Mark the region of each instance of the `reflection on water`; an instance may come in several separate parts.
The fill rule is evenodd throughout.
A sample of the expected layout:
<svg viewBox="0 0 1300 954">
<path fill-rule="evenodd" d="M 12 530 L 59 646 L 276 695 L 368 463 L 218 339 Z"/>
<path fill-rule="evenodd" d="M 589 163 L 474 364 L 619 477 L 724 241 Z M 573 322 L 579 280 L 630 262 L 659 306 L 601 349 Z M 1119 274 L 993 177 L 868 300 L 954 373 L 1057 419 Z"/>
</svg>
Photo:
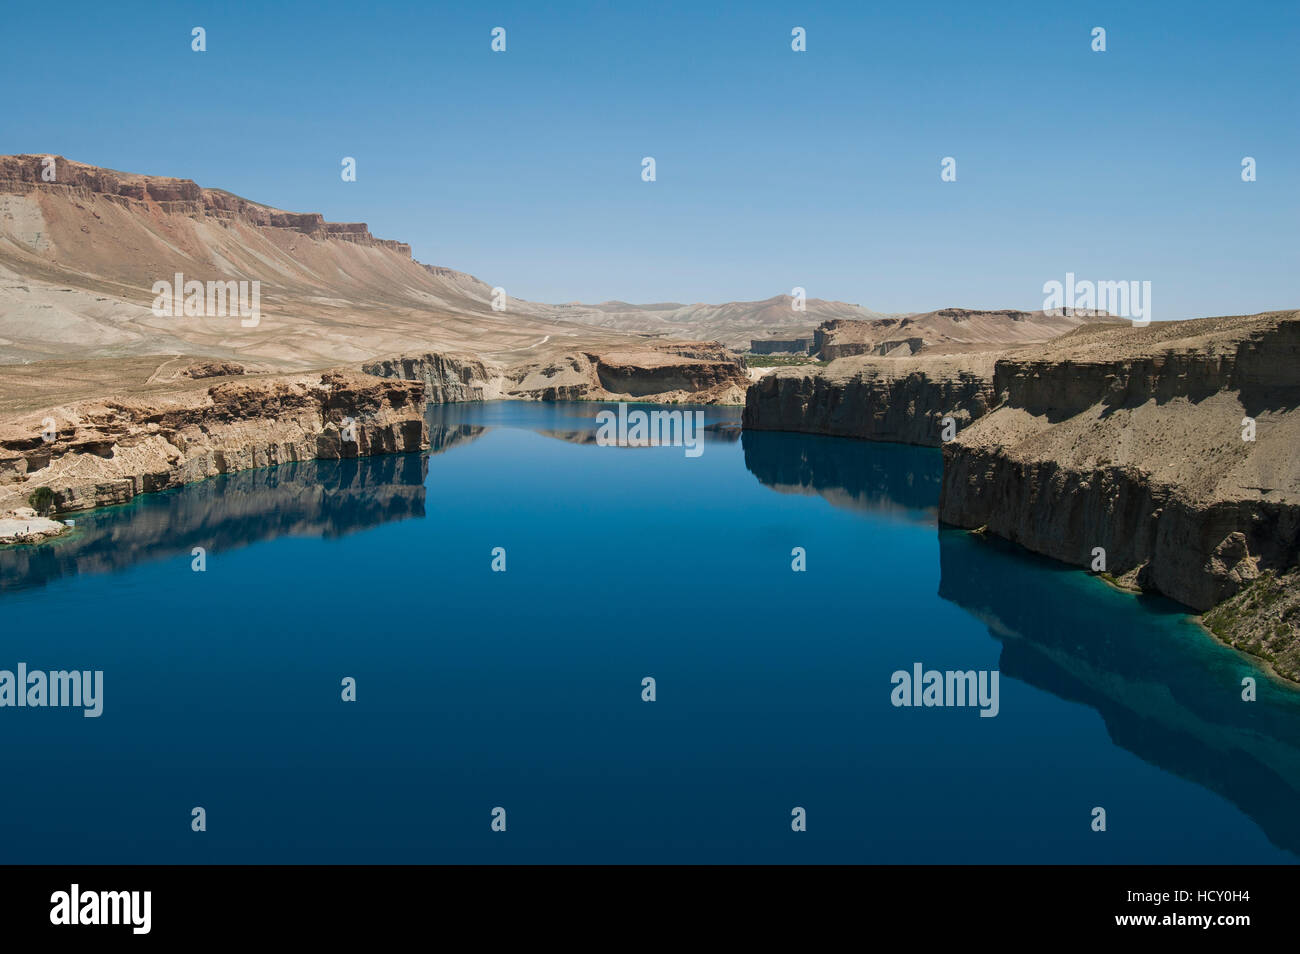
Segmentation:
<svg viewBox="0 0 1300 954">
<path fill-rule="evenodd" d="M 430 454 L 440 454 L 473 442 L 485 434 L 489 429 L 485 427 L 462 423 L 433 426 L 429 427 L 430 441 Z"/>
<path fill-rule="evenodd" d="M 912 547 L 899 560 L 900 574 L 934 573 L 930 547 L 937 534 L 938 596 L 981 622 L 1001 646 L 999 668 L 1004 676 L 1099 713 L 1113 744 L 1166 771 L 1215 793 L 1239 808 L 1281 849 L 1300 854 L 1300 694 L 1260 677 L 1258 702 L 1242 702 L 1240 678 L 1261 675 L 1249 660 L 1208 640 L 1175 605 L 1123 595 L 1075 570 L 1012 547 L 935 525 L 942 458 L 932 449 L 773 432 L 744 432 L 736 447 L 738 408 L 707 408 L 705 440 L 715 448 L 705 471 L 674 456 L 594 454 L 604 471 L 592 468 L 587 451 L 557 454 L 548 444 L 547 458 L 573 461 L 531 481 L 548 500 L 532 511 L 534 522 L 570 512 L 577 524 L 592 509 L 616 518 L 626 504 L 618 494 L 575 502 L 564 493 L 592 473 L 620 474 L 601 485 L 618 488 L 648 473 L 634 497 L 653 508 L 672 500 L 674 467 L 727 492 L 732 480 L 759 496 L 729 519 L 782 522 L 799 500 L 762 494 L 740 464 L 763 486 L 785 495 L 817 495 L 838 508 L 890 520 L 855 519 L 828 524 L 826 507 L 808 526 L 845 527 L 843 562 L 858 542 Z M 136 564 L 187 556 L 193 546 L 226 551 L 282 536 L 337 537 L 384 524 L 436 514 L 430 534 L 392 557 L 407 568 L 445 533 L 456 540 L 497 517 L 481 498 L 505 499 L 504 484 L 484 492 L 484 481 L 527 455 L 493 456 L 527 440 L 475 442 L 495 428 L 519 428 L 580 445 L 594 442 L 596 413 L 607 404 L 543 404 L 443 405 L 430 409 L 431 455 L 454 454 L 434 500 L 426 502 L 426 477 L 444 458 L 410 455 L 301 463 L 239 473 L 144 497 L 125 506 L 77 515 L 76 532 L 48 546 L 0 548 L 0 590 L 22 590 L 74 576 L 122 571 Z M 478 624 L 482 595 L 461 579 L 445 615 L 465 617 L 450 633 Z M 845 619 L 832 613 L 825 632 L 809 630 L 826 658 L 839 662 L 832 635 Z M 328 573 L 336 554 L 321 565 L 304 562 L 308 593 Z M 943 618 L 922 600 L 904 612 L 919 625 Z M 761 634 L 766 594 L 756 590 L 749 623 Z M 462 463 L 472 464 L 477 453 L 485 462 L 458 483 L 445 478 Z M 693 678 L 701 647 L 689 642 L 689 662 L 681 662 L 683 679 Z M 547 589 L 566 585 L 542 573 L 531 605 L 538 605 Z M 658 650 L 681 636 L 670 628 L 646 638 Z M 383 562 L 361 537 L 349 543 L 375 565 Z M 529 521 L 527 506 L 507 514 L 510 522 Z M 272 615 L 286 611 L 278 593 L 267 606 Z M 735 660 L 766 645 L 750 639 Z M 328 646 L 329 625 L 318 625 L 317 638 Z M 888 623 L 889 600 L 875 608 Z M 1014 757 L 1033 760 L 1032 745 Z M 575 637 L 550 635 L 555 645 Z M 13 617 L 23 619 L 20 596 Z M 454 566 L 441 574 L 456 581 Z M 762 500 L 776 505 L 765 515 Z"/>
<path fill-rule="evenodd" d="M 0 547 L 0 591 L 43 585 L 57 578 L 79 574 L 112 572 L 146 560 L 164 559 L 188 553 L 194 545 L 210 550 L 226 550 L 288 535 L 337 537 L 392 521 L 424 516 L 427 457 L 410 454 L 294 463 L 225 475 L 166 492 L 142 495 L 125 505 L 77 514 L 75 530 L 45 546 Z"/>
<path fill-rule="evenodd" d="M 1209 639 L 1171 602 L 1119 593 L 1071 568 L 1042 559 L 1000 541 L 984 540 L 957 529 L 942 529 L 939 535 L 941 574 L 939 595 L 978 617 L 1002 645 L 1000 669 L 1005 677 L 1020 679 L 1060 698 L 1089 705 L 1101 715 L 1114 742 L 1146 761 L 1222 795 L 1250 816 L 1277 846 L 1300 854 L 1300 736 L 1300 693 L 1266 679 L 1249 660 Z M 1258 678 L 1258 701 L 1249 704 L 1241 699 L 1243 676 Z M 1154 612 L 1135 614 L 1135 601 Z"/>
<path fill-rule="evenodd" d="M 596 417 L 603 410 L 618 410 L 618 403 L 598 402 L 541 402 L 500 401 L 494 402 L 429 405 L 425 417 L 431 429 L 449 428 L 463 426 L 490 427 L 496 426 L 520 428 L 540 432 L 595 434 L 598 428 Z M 629 410 L 636 408 L 653 411 L 703 412 L 706 438 L 732 443 L 739 438 L 740 407 L 677 405 L 670 406 L 628 403 Z"/>
<path fill-rule="evenodd" d="M 733 443 L 740 440 L 741 432 L 739 426 L 727 423 L 716 423 L 706 426 L 698 437 L 692 435 L 692 440 L 699 440 L 704 442 Z M 572 430 L 552 430 L 544 429 L 537 431 L 544 436 L 580 445 L 598 446 L 598 429 Z M 603 445 L 628 449 L 648 448 L 662 446 L 681 446 L 680 442 L 662 441 L 657 436 L 639 441 L 630 441 L 626 443 Z"/>
<path fill-rule="evenodd" d="M 595 417 L 603 410 L 618 410 L 618 403 L 596 402 L 499 402 L 483 403 L 429 404 L 425 417 L 430 431 L 432 448 L 440 451 L 475 439 L 494 426 L 525 428 L 547 437 L 578 445 L 596 446 L 599 426 Z M 703 433 L 696 438 L 708 443 L 735 443 L 741 437 L 739 408 L 649 405 L 629 403 L 628 408 L 685 413 L 703 412 L 704 418 Z M 657 446 L 656 440 L 637 444 L 608 445 L 619 449 L 633 449 Z"/>
<path fill-rule="evenodd" d="M 745 466 L 760 482 L 782 493 L 817 494 L 841 508 L 898 516 L 905 519 L 935 523 L 942 470 L 942 455 L 930 448 L 769 431 L 745 431 L 742 438 Z"/>
</svg>

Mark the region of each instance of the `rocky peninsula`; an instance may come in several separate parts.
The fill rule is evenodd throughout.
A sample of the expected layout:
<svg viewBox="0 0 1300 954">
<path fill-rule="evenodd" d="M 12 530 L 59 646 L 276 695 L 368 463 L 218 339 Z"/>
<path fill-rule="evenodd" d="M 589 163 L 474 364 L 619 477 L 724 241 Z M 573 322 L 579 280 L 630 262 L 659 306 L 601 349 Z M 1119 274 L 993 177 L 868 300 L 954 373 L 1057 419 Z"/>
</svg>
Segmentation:
<svg viewBox="0 0 1300 954">
<path fill-rule="evenodd" d="M 310 374 L 227 379 L 204 387 L 168 387 L 145 393 L 77 402 L 17 417 L 0 424 L 0 510 L 25 505 L 40 488 L 48 488 L 52 510 L 62 514 L 125 502 L 141 493 L 162 490 L 221 474 L 289 462 L 420 451 L 429 448 L 423 387 L 415 382 L 381 379 L 346 369 Z"/>
<path fill-rule="evenodd" d="M 818 373 L 778 371 L 750 387 L 744 417 L 745 428 L 800 431 L 941 446 L 944 460 L 940 521 L 993 534 L 1057 559 L 1104 574 L 1124 586 L 1164 594 L 1202 613 L 1267 581 L 1293 580 L 1300 542 L 1300 312 L 1282 312 L 1147 325 L 1088 324 L 1046 343 L 991 354 L 934 358 L 849 358 L 833 362 Z M 1300 677 L 1293 656 L 1300 641 L 1299 612 L 1278 610 L 1279 600 L 1240 600 L 1209 618 L 1220 638 L 1269 659 L 1284 676 Z M 943 420 L 956 424 L 945 442 Z"/>
</svg>

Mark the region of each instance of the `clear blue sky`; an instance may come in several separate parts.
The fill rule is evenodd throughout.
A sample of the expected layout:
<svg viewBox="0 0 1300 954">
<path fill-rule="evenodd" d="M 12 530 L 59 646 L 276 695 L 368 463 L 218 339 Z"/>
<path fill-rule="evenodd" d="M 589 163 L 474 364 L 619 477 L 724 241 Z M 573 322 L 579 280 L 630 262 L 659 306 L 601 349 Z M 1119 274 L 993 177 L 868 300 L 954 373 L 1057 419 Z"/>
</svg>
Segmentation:
<svg viewBox="0 0 1300 954">
<path fill-rule="evenodd" d="M 121 170 L 186 177 L 282 208 L 368 223 L 377 236 L 409 241 L 420 261 L 459 268 L 534 301 L 717 301 L 764 298 L 803 285 L 810 296 L 851 301 L 882 311 L 923 310 L 947 305 L 1041 307 L 1043 282 L 1053 279 L 1151 280 L 1156 320 L 1300 306 L 1300 3 L 972 2 L 876 3 L 345 3 L 317 0 L 310 3 L 7 3 L 0 152 L 54 153 Z M 940 159 L 956 157 L 958 182 L 940 182 Z M 1258 182 L 1240 181 L 1242 156 L 1258 160 Z M 1092 27 L 1107 28 L 1107 53 L 1090 51 Z M 488 49 L 494 26 L 507 28 L 507 53 Z M 207 29 L 207 53 L 191 52 L 191 27 Z M 358 159 L 357 183 L 338 176 L 344 155 Z M 807 28 L 807 53 L 789 49 L 793 26 Z M 657 182 L 641 181 L 641 157 L 657 159 Z"/>
</svg>

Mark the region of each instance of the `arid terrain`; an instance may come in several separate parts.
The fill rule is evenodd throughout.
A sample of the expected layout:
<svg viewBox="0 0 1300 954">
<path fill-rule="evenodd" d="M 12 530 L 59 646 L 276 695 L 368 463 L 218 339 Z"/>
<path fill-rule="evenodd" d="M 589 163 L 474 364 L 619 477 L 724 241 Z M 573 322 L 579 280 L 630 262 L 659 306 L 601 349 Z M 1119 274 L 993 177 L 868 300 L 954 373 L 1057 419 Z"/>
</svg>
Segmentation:
<svg viewBox="0 0 1300 954">
<path fill-rule="evenodd" d="M 955 354 L 995 350 L 1048 341 L 1085 324 L 1120 320 L 1103 314 L 1077 315 L 1048 315 L 1041 311 L 1026 312 L 1007 309 L 987 310 L 946 308 L 923 314 L 876 319 L 871 321 L 835 320 L 821 324 L 815 331 L 814 353 L 825 361 L 858 355 L 905 356 L 916 354 Z"/>
<path fill-rule="evenodd" d="M 196 358 L 236 361 L 250 373 L 315 370 L 444 354 L 480 363 L 484 395 L 543 399 L 556 396 L 740 404 L 750 376 L 737 355 L 753 340 L 794 327 L 826 323 L 827 357 L 877 350 L 887 340 L 923 338 L 925 350 L 939 352 L 1039 342 L 1074 327 L 1083 319 L 1044 319 L 1041 314 L 947 310 L 926 315 L 883 316 L 857 305 L 811 298 L 796 312 L 789 294 L 759 301 L 712 304 L 546 304 L 505 297 L 494 302 L 493 286 L 461 271 L 414 261 L 409 244 L 374 237 L 364 223 L 330 223 L 319 214 L 284 211 L 187 180 L 119 172 L 54 157 L 52 182 L 42 155 L 0 156 L 0 409 L 22 410 L 166 382 Z M 236 316 L 154 314 L 155 282 L 174 282 L 178 273 L 185 282 L 260 282 L 260 317 L 251 328 Z"/>
<path fill-rule="evenodd" d="M 1003 537 L 1131 587 L 1163 593 L 1213 617 L 1215 633 L 1299 678 L 1300 642 L 1291 593 L 1300 533 L 1300 312 L 1134 325 L 1108 316 L 952 308 L 912 315 L 879 315 L 861 306 L 810 298 L 799 313 L 788 296 L 716 305 L 545 304 L 504 298 L 487 283 L 462 272 L 416 262 L 403 242 L 376 238 L 363 223 L 329 223 L 317 214 L 287 212 L 186 180 L 120 173 L 55 157 L 52 182 L 40 155 L 0 157 L 0 514 L 7 539 L 49 531 L 25 507 L 41 487 L 48 510 L 72 513 L 215 474 L 284 462 L 427 449 L 426 403 L 502 399 L 745 404 L 744 426 L 944 447 L 941 521 Z M 200 285 L 195 313 L 164 314 L 158 301 L 181 305 L 191 283 L 259 283 L 257 314 L 214 312 Z M 812 351 L 830 364 L 749 368 L 741 355 L 753 340 L 813 339 Z M 160 297 L 155 282 L 184 288 Z"/>
<path fill-rule="evenodd" d="M 573 320 L 598 311 L 504 299 L 495 311 L 491 286 L 465 273 L 415 262 L 407 244 L 373 237 L 364 223 L 328 223 L 318 214 L 288 213 L 186 180 L 126 174 L 55 158 L 55 182 L 42 180 L 42 156 L 0 156 L 0 402 L 26 392 L 34 377 L 43 379 L 40 401 L 51 403 L 141 386 L 141 370 L 153 363 L 145 382 L 160 381 L 195 357 L 234 360 L 251 372 L 321 370 L 399 356 L 447 352 L 474 356 L 502 394 L 527 377 L 523 392 L 547 388 L 544 379 L 594 398 L 610 396 L 604 384 L 628 385 L 627 395 L 672 402 L 688 392 L 695 401 L 740 403 L 748 381 L 743 363 L 717 346 L 684 347 L 657 328 L 631 334 Z M 237 316 L 160 316 L 154 313 L 154 282 L 172 282 L 179 273 L 185 282 L 260 282 L 260 319 L 249 327 Z M 93 377 L 87 381 L 68 363 L 95 359 Z M 12 369 L 53 361 L 24 373 Z M 646 380 L 630 372 L 645 367 Z"/>
</svg>

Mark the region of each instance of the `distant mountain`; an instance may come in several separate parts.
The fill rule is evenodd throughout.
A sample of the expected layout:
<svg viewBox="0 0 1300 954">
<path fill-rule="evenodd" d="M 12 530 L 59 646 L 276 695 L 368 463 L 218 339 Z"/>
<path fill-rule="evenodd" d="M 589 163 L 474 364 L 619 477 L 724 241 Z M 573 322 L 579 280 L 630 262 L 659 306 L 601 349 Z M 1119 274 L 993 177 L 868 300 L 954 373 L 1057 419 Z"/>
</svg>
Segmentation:
<svg viewBox="0 0 1300 954">
<path fill-rule="evenodd" d="M 806 299 L 803 310 L 794 310 L 795 299 L 789 295 L 779 295 L 765 300 L 711 304 L 661 303 L 635 306 L 624 302 L 607 302 L 595 305 L 572 303 L 547 312 L 554 317 L 611 330 L 657 334 L 668 337 L 716 340 L 735 350 L 748 350 L 752 339 L 777 336 L 810 336 L 817 325 L 829 320 L 874 320 L 885 316 L 859 305 L 818 299 Z"/>
<path fill-rule="evenodd" d="M 54 157 L 54 181 L 44 180 L 45 156 L 0 156 L 0 362 L 178 353 L 237 359 L 251 367 L 269 370 L 320 367 L 406 351 L 467 350 L 506 362 L 531 354 L 542 342 L 626 343 L 630 338 L 551 317 L 549 308 L 508 301 L 506 311 L 493 311 L 490 285 L 464 273 L 414 262 L 408 244 L 375 238 L 364 223 L 328 223 L 318 214 L 290 213 L 180 179 L 122 173 Z M 154 282 L 173 282 L 179 272 L 185 281 L 260 281 L 262 320 L 253 328 L 227 317 L 159 317 L 152 312 Z"/>
<path fill-rule="evenodd" d="M 837 319 L 822 324 L 815 331 L 814 352 L 827 360 L 856 355 L 902 356 L 919 353 L 946 354 L 995 350 L 1048 341 L 1086 324 L 1128 322 L 1102 313 L 1067 316 L 1007 309 L 979 310 L 951 307 L 920 314 L 863 321 Z"/>
<path fill-rule="evenodd" d="M 400 355 L 464 353 L 505 371 L 512 380 L 541 376 L 543 393 L 576 368 L 584 381 L 638 366 L 661 375 L 665 353 L 690 362 L 735 362 L 706 348 L 676 349 L 675 341 L 718 342 L 735 351 L 748 351 L 752 338 L 809 337 L 818 325 L 830 347 L 849 354 L 872 350 L 887 340 L 917 338 L 929 349 L 1039 342 L 1079 323 L 1020 312 L 974 312 L 952 308 L 919 316 L 886 316 L 847 302 L 807 299 L 799 311 L 790 295 L 721 304 L 663 302 L 637 305 L 621 301 L 556 304 L 494 298 L 494 286 L 462 271 L 413 261 L 409 244 L 375 237 L 364 223 L 333 223 L 314 213 L 289 212 L 185 179 L 124 173 L 55 157 L 20 155 L 0 157 L 0 364 L 171 355 L 238 361 L 252 372 L 315 369 Z M 251 327 L 225 314 L 162 315 L 155 313 L 155 282 L 174 284 L 179 274 L 183 283 L 259 283 L 261 316 Z"/>
<path fill-rule="evenodd" d="M 879 315 L 856 305 L 810 299 L 801 313 L 786 294 L 761 301 L 708 304 L 607 302 L 550 304 L 507 298 L 504 311 L 493 309 L 492 285 L 462 271 L 413 261 L 409 244 L 375 237 L 364 223 L 331 223 L 318 214 L 285 211 L 184 179 L 119 172 L 53 156 L 0 156 L 0 362 L 133 355 L 169 352 L 206 355 L 295 368 L 361 360 L 404 351 L 465 350 L 507 361 L 530 355 L 543 343 L 570 338 L 603 342 L 650 336 L 719 341 L 742 351 L 750 338 L 797 327 L 809 335 L 816 324 L 832 318 L 870 319 Z M 261 305 L 275 333 L 233 333 L 229 320 L 196 317 L 180 322 L 150 314 L 155 281 L 173 281 L 177 272 L 187 281 L 261 281 Z"/>
</svg>

